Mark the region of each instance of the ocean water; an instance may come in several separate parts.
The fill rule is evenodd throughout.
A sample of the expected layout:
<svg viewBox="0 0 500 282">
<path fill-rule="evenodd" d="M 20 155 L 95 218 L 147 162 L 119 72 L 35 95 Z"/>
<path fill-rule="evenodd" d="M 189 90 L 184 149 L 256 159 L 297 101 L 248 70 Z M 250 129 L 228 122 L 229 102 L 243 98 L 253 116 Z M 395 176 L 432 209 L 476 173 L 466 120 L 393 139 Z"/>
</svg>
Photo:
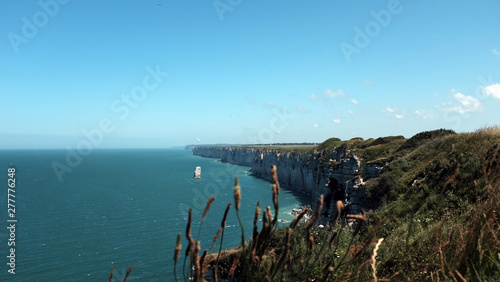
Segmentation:
<svg viewBox="0 0 500 282">
<path fill-rule="evenodd" d="M 246 238 L 250 238 L 256 202 L 260 200 L 262 209 L 272 205 L 271 182 L 250 176 L 250 168 L 221 163 L 216 160 L 194 156 L 187 150 L 154 149 L 146 150 L 94 150 L 79 161 L 70 158 L 67 164 L 68 150 L 0 150 L 0 198 L 3 222 L 0 234 L 0 281 L 108 281 L 110 270 L 114 265 L 114 281 L 122 281 L 129 266 L 135 264 L 127 281 L 173 281 L 173 257 L 177 233 L 183 234 L 183 255 L 186 244 L 185 229 L 189 207 L 193 209 L 193 237 L 197 236 L 202 214 L 208 199 L 213 195 L 217 197 L 206 217 L 199 239 L 203 250 L 209 249 L 228 203 L 232 204 L 224 236 L 223 249 L 238 245 L 241 238 L 241 230 L 236 218 L 233 195 L 234 177 L 238 175 L 242 189 L 242 201 L 240 214 L 244 223 Z M 8 273 L 10 249 L 8 242 L 12 235 L 9 229 L 7 200 L 9 167 L 15 168 L 15 245 L 15 275 Z M 288 222 L 292 219 L 291 210 L 306 203 L 306 196 L 282 187 L 280 197 L 280 218 Z M 58 178 L 52 166 L 54 161 L 66 166 L 72 170 L 62 174 L 62 180 Z M 202 166 L 202 179 L 193 179 L 195 166 Z M 218 252 L 219 241 L 211 252 Z"/>
</svg>

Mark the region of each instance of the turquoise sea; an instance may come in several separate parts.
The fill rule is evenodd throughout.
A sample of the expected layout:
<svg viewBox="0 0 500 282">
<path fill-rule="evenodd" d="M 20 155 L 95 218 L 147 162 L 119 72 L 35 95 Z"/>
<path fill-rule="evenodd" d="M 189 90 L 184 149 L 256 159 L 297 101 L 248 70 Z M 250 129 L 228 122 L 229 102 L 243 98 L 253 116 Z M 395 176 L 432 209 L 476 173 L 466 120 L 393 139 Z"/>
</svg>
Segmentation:
<svg viewBox="0 0 500 282">
<path fill-rule="evenodd" d="M 272 206 L 271 182 L 250 176 L 250 168 L 221 163 L 216 160 L 193 156 L 189 150 L 157 149 L 126 150 L 122 149 L 108 150 L 103 149 L 92 151 L 78 162 L 67 163 L 68 150 L 0 150 L 0 208 L 3 215 L 0 232 L 0 281 L 108 281 L 111 268 L 114 264 L 114 281 L 122 281 L 129 266 L 135 264 L 127 281 L 173 281 L 173 256 L 177 233 L 183 233 L 183 251 L 187 244 L 184 236 L 188 210 L 192 207 L 194 220 L 192 232 L 196 236 L 206 202 L 213 194 L 217 197 L 206 217 L 199 239 L 203 250 L 210 247 L 228 202 L 234 207 L 233 193 L 234 177 L 238 175 L 242 189 L 241 216 L 249 239 L 256 204 L 259 199 L 262 207 Z M 10 239 L 12 235 L 9 229 L 8 205 L 8 170 L 15 167 L 15 202 L 11 202 L 15 207 L 15 274 L 9 274 Z M 304 195 L 285 188 L 280 193 L 280 218 L 289 222 L 292 218 L 291 209 L 306 204 Z M 223 249 L 235 246 L 240 242 L 241 231 L 237 221 L 234 208 L 229 213 L 224 239 Z M 72 169 L 62 174 L 61 182 L 52 166 L 55 161 Z M 196 166 L 202 166 L 202 179 L 193 179 L 193 174 Z M 218 242 L 212 252 L 218 252 Z"/>
</svg>

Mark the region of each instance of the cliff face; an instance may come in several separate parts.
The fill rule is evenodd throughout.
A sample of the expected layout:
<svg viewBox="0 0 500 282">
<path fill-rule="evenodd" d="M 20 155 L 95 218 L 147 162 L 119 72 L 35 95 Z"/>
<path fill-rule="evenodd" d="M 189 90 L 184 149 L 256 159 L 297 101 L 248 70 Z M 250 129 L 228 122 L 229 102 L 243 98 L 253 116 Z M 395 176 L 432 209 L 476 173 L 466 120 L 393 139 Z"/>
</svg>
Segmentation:
<svg viewBox="0 0 500 282">
<path fill-rule="evenodd" d="M 336 148 L 329 152 L 315 152 L 309 156 L 300 155 L 293 152 L 284 153 L 279 150 L 275 150 L 239 147 L 196 147 L 192 149 L 194 155 L 211 158 L 217 158 L 224 162 L 251 167 L 253 176 L 271 180 L 270 169 L 271 165 L 276 165 L 278 170 L 278 177 L 281 184 L 303 191 L 311 196 L 311 204 L 314 209 L 319 195 L 324 194 L 323 215 L 334 217 L 336 212 L 335 205 L 337 200 L 342 200 L 347 207 L 347 212 L 354 214 L 360 213 L 366 194 L 361 176 L 361 159 L 349 151 L 342 148 Z M 364 174 L 369 178 L 377 177 L 381 167 L 377 165 L 365 166 Z"/>
</svg>

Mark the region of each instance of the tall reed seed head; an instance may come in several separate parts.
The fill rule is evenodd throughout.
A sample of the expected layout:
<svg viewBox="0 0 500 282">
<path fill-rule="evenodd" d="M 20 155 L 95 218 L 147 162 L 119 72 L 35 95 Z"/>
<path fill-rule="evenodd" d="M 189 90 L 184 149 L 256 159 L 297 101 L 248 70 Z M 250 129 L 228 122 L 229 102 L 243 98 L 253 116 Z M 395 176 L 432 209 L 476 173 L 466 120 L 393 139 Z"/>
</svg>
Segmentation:
<svg viewBox="0 0 500 282">
<path fill-rule="evenodd" d="M 272 223 L 272 215 L 270 206 L 267 206 L 267 210 L 265 211 L 267 211 L 267 215 L 268 217 L 269 223 Z"/>
<path fill-rule="evenodd" d="M 192 216 L 192 209 L 189 209 L 188 216 L 188 220 L 186 228 L 186 237 L 189 241 L 191 237 L 191 232 Z"/>
<path fill-rule="evenodd" d="M 133 268 L 134 264 L 132 264 L 127 271 L 125 276 L 124 281 L 126 281 L 131 272 Z"/>
<path fill-rule="evenodd" d="M 215 236 L 214 236 L 212 244 L 210 248 L 210 251 L 212 251 L 213 247 L 214 247 L 216 242 L 219 237 L 222 230 L 222 228 L 219 228 Z"/>
<path fill-rule="evenodd" d="M 215 196 L 212 196 L 208 201 L 203 213 L 202 220 L 205 220 L 206 216 L 206 214 L 210 208 L 210 207 L 216 198 Z"/>
<path fill-rule="evenodd" d="M 258 201 L 255 213 L 254 220 L 254 227 L 257 224 L 259 216 L 261 211 L 260 206 L 260 201 Z"/>
<path fill-rule="evenodd" d="M 109 275 L 109 281 L 111 282 L 113 280 L 113 276 L 114 264 L 111 269 L 111 271 Z"/>
<path fill-rule="evenodd" d="M 338 200 L 336 203 L 337 214 L 335 216 L 334 221 L 338 220 L 339 216 L 340 218 L 341 213 L 344 208 L 344 205 L 342 201 Z"/>
<path fill-rule="evenodd" d="M 357 225 L 355 230 L 353 234 L 353 236 L 355 236 L 360 232 L 361 228 L 366 221 L 366 214 L 363 208 L 362 210 L 362 214 L 360 215 L 347 215 L 346 218 L 353 219 L 354 219 L 357 221 Z"/>
<path fill-rule="evenodd" d="M 271 168 L 271 174 L 274 184 L 275 182 L 276 188 L 276 192 L 278 195 L 280 191 L 279 180 L 278 182 L 277 167 L 274 165 L 272 165 Z M 274 191 L 274 186 L 273 188 L 273 193 Z"/>
<path fill-rule="evenodd" d="M 182 236 L 181 233 L 178 233 L 177 238 L 177 240 L 174 255 L 174 260 L 175 262 L 178 261 L 180 253 L 182 247 L 181 240 Z"/>
<path fill-rule="evenodd" d="M 227 216 L 231 206 L 231 203 L 228 203 L 227 207 L 224 214 L 223 218 L 221 222 L 221 228 L 224 229 L 226 225 Z"/>
<path fill-rule="evenodd" d="M 314 238 L 311 234 L 308 239 L 309 244 L 309 248 L 312 249 L 313 249 L 314 245 Z"/>
<path fill-rule="evenodd" d="M 277 189 L 276 185 L 272 185 L 272 190 L 273 194 L 272 196 L 273 204 L 276 210 L 277 208 L 278 210 L 278 187 Z"/>
<path fill-rule="evenodd" d="M 235 179 L 234 193 L 235 205 L 236 210 L 239 210 L 240 208 L 241 193 L 241 189 L 239 185 L 239 179 L 237 176 Z"/>
<path fill-rule="evenodd" d="M 310 220 L 306 227 L 307 230 L 309 230 L 314 224 L 318 218 L 322 209 L 323 203 L 323 195 L 321 194 L 317 202 L 317 208 Z"/>
</svg>

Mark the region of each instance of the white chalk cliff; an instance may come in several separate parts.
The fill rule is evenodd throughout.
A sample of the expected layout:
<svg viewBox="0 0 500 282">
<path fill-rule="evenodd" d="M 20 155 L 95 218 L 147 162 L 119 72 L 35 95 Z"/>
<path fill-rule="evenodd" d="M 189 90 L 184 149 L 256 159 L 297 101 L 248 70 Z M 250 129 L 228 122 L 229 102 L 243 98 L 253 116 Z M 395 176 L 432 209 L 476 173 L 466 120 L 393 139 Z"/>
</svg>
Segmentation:
<svg viewBox="0 0 500 282">
<path fill-rule="evenodd" d="M 360 213 L 367 193 L 363 187 L 364 180 L 377 177 L 381 169 L 380 165 L 374 164 L 366 165 L 361 169 L 362 160 L 351 152 L 342 148 L 335 148 L 331 152 L 317 151 L 308 156 L 298 154 L 294 152 L 285 152 L 281 150 L 263 149 L 240 147 L 215 147 L 204 146 L 192 148 L 193 154 L 198 156 L 219 159 L 223 162 L 251 167 L 253 176 L 271 180 L 270 169 L 271 165 L 276 165 L 278 170 L 278 177 L 281 184 L 304 192 L 311 196 L 310 204 L 315 208 L 317 198 L 322 194 L 324 195 L 323 215 L 333 217 L 336 213 L 335 204 L 336 200 L 342 200 L 347 207 L 347 212 L 353 214 Z"/>
</svg>

